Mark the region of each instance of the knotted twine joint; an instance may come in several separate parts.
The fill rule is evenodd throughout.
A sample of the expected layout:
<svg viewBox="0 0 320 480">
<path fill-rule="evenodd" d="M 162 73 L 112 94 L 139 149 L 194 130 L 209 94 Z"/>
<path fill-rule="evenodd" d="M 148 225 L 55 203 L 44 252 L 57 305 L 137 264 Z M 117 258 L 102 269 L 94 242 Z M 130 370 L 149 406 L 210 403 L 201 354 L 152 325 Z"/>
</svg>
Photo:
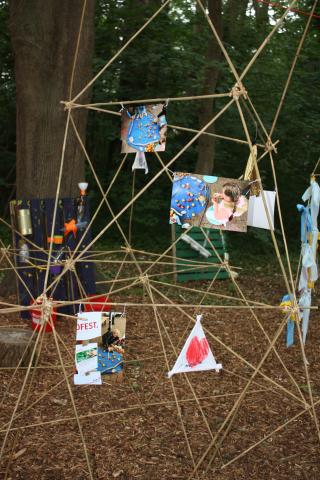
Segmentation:
<svg viewBox="0 0 320 480">
<path fill-rule="evenodd" d="M 299 307 L 292 307 L 290 310 L 290 318 L 296 322 L 296 323 L 300 323 L 301 320 Z"/>
<path fill-rule="evenodd" d="M 234 100 L 238 101 L 241 96 L 243 96 L 244 99 L 247 99 L 247 92 L 242 83 L 236 83 L 229 93 L 229 96 L 233 98 Z"/>
<path fill-rule="evenodd" d="M 74 272 L 76 271 L 75 267 L 75 263 L 73 259 L 70 258 L 68 259 L 64 262 L 65 266 L 65 270 L 70 270 L 68 271 Z"/>
<path fill-rule="evenodd" d="M 275 145 L 272 141 L 271 139 L 268 139 L 265 145 L 265 150 L 269 152 L 275 151 L 273 152 L 277 153 L 277 150 Z"/>
<path fill-rule="evenodd" d="M 143 275 L 140 275 L 139 280 L 140 278 L 141 283 L 144 284 L 148 283 L 149 279 L 147 274 Z"/>
<path fill-rule="evenodd" d="M 73 110 L 71 109 L 75 108 L 75 104 L 71 101 L 61 101 L 60 103 L 64 105 L 64 110 L 66 111 Z"/>
<path fill-rule="evenodd" d="M 282 309 L 282 313 L 287 316 L 288 316 L 288 320 L 294 321 L 298 324 L 301 320 L 300 314 L 300 310 L 298 305 L 294 305 L 292 304 L 292 300 L 285 300 L 280 303 L 280 308 Z"/>
<path fill-rule="evenodd" d="M 46 296 L 46 294 L 41 294 L 36 300 L 36 304 L 38 303 L 37 309 L 41 309 L 41 323 L 47 323 L 51 317 L 53 310 L 53 299 Z"/>
</svg>

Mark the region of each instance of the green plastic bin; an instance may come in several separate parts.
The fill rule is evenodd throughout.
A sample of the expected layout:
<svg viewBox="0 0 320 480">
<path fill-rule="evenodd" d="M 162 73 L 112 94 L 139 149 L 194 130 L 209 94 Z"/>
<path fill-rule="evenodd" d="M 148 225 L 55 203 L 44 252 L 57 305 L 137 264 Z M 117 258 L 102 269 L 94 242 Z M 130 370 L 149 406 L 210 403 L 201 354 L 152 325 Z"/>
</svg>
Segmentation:
<svg viewBox="0 0 320 480">
<path fill-rule="evenodd" d="M 216 279 L 224 279 L 229 278 L 229 274 L 223 266 L 221 268 L 218 274 L 219 266 L 210 266 L 210 264 L 222 264 L 217 255 L 224 261 L 226 251 L 224 238 L 222 231 L 213 229 L 202 229 L 198 227 L 194 227 L 188 232 L 177 225 L 173 225 L 173 242 L 181 235 L 186 234 L 211 253 L 208 259 L 192 248 L 189 244 L 182 240 L 178 241 L 175 246 L 175 250 L 174 254 L 176 258 L 175 264 L 177 272 L 175 278 L 177 282 L 184 282 L 202 280 L 212 280 L 216 275 Z M 197 266 L 193 267 L 195 261 L 204 264 L 209 266 Z M 210 242 L 206 239 L 203 230 L 209 238 Z M 210 241 L 214 247 L 213 250 Z"/>
</svg>

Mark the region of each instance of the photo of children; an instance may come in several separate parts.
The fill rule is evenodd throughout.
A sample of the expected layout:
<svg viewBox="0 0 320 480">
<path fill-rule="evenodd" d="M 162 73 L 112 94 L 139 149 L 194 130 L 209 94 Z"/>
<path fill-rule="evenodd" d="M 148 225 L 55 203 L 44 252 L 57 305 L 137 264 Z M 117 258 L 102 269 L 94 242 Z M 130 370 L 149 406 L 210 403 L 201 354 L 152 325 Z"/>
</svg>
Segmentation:
<svg viewBox="0 0 320 480">
<path fill-rule="evenodd" d="M 167 129 L 166 112 L 166 104 L 154 104 L 152 105 L 145 105 L 125 108 L 122 110 L 121 123 L 121 134 L 122 146 L 121 153 L 151 152 L 158 151 L 165 151 L 165 146 Z"/>
<path fill-rule="evenodd" d="M 123 368 L 124 354 L 125 332 L 126 320 L 124 312 L 119 312 L 109 311 L 111 312 L 102 313 L 102 334 L 101 341 L 98 345 L 98 370 L 102 375 L 105 374 L 120 373 Z"/>
<path fill-rule="evenodd" d="M 80 318 L 77 323 L 77 328 L 79 325 L 85 325 L 84 330 L 87 334 L 85 338 L 79 337 L 79 332 L 77 329 L 77 340 L 82 343 L 76 344 L 75 364 L 76 362 L 76 373 L 74 376 L 74 383 L 78 385 L 93 384 L 99 384 L 103 383 L 103 375 L 120 373 L 123 369 L 126 320 L 125 312 L 108 311 L 110 312 L 85 312 L 79 314 Z M 94 323 L 100 326 L 99 333 L 97 338 L 97 329 L 93 328 L 88 328 Z M 94 322 L 92 316 L 93 313 L 95 314 Z"/>
<path fill-rule="evenodd" d="M 225 230 L 243 232 L 247 232 L 247 225 L 249 186 L 249 181 L 243 181 L 227 178 L 203 175 L 184 173 L 174 173 L 169 224 L 176 223 L 187 229 L 191 226 L 222 229 Z"/>
</svg>

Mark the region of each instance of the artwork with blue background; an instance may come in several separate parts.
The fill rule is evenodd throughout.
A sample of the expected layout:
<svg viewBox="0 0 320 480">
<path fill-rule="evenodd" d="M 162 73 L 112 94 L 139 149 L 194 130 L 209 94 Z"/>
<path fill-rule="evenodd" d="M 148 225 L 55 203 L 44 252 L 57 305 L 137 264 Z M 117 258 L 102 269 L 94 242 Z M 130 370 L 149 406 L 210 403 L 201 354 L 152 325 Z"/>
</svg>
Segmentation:
<svg viewBox="0 0 320 480">
<path fill-rule="evenodd" d="M 146 105 L 131 107 L 122 110 L 121 138 L 122 142 L 122 153 L 144 152 L 163 151 L 165 150 L 166 135 L 167 130 L 166 109 L 166 104 L 157 104 L 155 105 Z"/>
<path fill-rule="evenodd" d="M 226 230 L 239 231 L 243 232 L 247 230 L 248 196 L 249 195 L 248 182 L 208 175 L 203 175 L 175 172 L 173 179 L 169 224 L 179 224 L 184 228 L 188 228 L 192 226 L 211 228 L 217 228 Z"/>
<path fill-rule="evenodd" d="M 97 370 L 103 374 L 108 374 L 119 373 L 123 368 L 123 355 L 115 351 L 110 352 L 98 346 L 98 365 Z"/>
</svg>

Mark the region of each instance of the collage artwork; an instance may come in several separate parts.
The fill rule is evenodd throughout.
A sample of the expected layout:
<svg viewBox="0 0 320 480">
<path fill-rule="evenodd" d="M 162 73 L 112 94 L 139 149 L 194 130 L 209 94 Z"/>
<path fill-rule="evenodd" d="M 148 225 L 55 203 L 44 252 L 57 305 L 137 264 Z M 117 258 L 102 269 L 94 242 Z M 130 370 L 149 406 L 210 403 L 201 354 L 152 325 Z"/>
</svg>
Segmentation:
<svg viewBox="0 0 320 480">
<path fill-rule="evenodd" d="M 247 230 L 248 202 L 248 198 L 250 191 L 249 182 L 229 179 L 221 177 L 183 173 L 174 173 L 171 202 L 170 219 L 171 223 L 176 223 L 185 228 L 196 226 L 208 227 L 243 232 Z"/>
<path fill-rule="evenodd" d="M 176 172 L 173 179 L 169 224 L 178 224 L 183 228 L 188 228 L 194 226 L 240 232 L 247 232 L 247 226 L 270 229 L 269 220 L 273 230 L 273 222 L 275 199 L 275 192 L 264 191 L 264 196 L 269 214 L 269 218 L 265 211 L 262 196 L 251 195 L 250 181 L 204 175 Z"/>
<path fill-rule="evenodd" d="M 156 152 L 161 152 L 165 151 L 167 127 L 166 112 L 167 104 L 151 104 L 149 105 L 142 105 L 134 107 L 122 108 L 121 119 L 121 136 L 122 146 L 121 153 L 136 153 L 134 162 L 131 170 L 142 169 L 148 174 L 148 167 L 145 153 Z"/>
<path fill-rule="evenodd" d="M 158 151 L 165 151 L 165 146 L 167 129 L 166 112 L 166 106 L 163 104 L 153 104 L 134 107 L 130 107 L 122 110 L 121 123 L 121 134 L 122 146 L 121 153 L 151 152 Z"/>
<path fill-rule="evenodd" d="M 77 314 L 77 324 L 75 360 L 76 372 L 74 376 L 74 383 L 79 385 L 84 384 L 102 384 L 102 380 L 101 375 L 106 374 L 120 373 L 123 368 L 126 321 L 126 317 L 124 313 L 111 311 L 104 312 L 98 311 L 86 312 Z"/>
</svg>

